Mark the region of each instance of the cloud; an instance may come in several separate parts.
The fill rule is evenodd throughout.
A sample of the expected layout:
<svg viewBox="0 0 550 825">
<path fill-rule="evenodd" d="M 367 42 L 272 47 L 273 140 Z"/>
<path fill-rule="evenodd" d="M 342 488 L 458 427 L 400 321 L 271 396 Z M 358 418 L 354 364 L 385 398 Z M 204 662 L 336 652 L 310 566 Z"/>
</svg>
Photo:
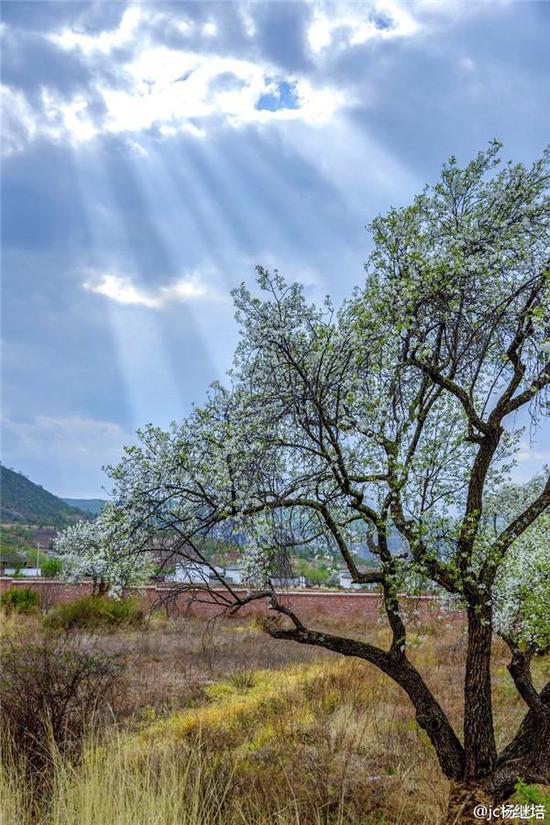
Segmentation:
<svg viewBox="0 0 550 825">
<path fill-rule="evenodd" d="M 127 305 L 136 305 L 154 309 L 160 309 L 169 303 L 182 302 L 203 298 L 210 299 L 217 297 L 217 293 L 213 290 L 207 288 L 196 275 L 187 276 L 165 286 L 161 286 L 154 290 L 136 286 L 130 277 L 108 273 L 104 273 L 99 276 L 95 276 L 95 280 L 85 282 L 83 286 L 87 290 L 104 296 L 117 303 Z"/>
<path fill-rule="evenodd" d="M 540 449 L 535 447 L 531 447 L 523 442 L 516 456 L 518 463 L 537 461 L 544 463 L 550 462 L 550 449 Z"/>
<path fill-rule="evenodd" d="M 165 14 L 150 6 L 132 4 L 126 9 L 116 28 L 88 33 L 70 25 L 44 36 L 44 42 L 66 56 L 70 54 L 90 79 L 87 86 L 68 92 L 46 83 L 35 90 L 31 99 L 10 85 L 4 88 L 5 110 L 8 115 L 6 153 L 22 150 L 32 140 L 41 137 L 56 141 L 68 140 L 77 144 L 105 134 L 137 133 L 153 129 L 162 137 L 186 132 L 200 138 L 219 123 L 235 129 L 250 123 L 264 124 L 279 120 L 301 120 L 311 123 L 326 123 L 339 108 L 352 102 L 337 88 L 302 75 L 287 75 L 270 61 L 254 52 L 246 58 L 239 56 L 225 43 L 219 43 L 219 28 L 213 19 L 200 23 L 172 14 Z M 179 41 L 160 41 L 158 30 L 166 30 L 179 35 Z M 260 105 L 269 96 L 276 98 L 276 105 Z M 231 75 L 235 82 L 229 86 L 218 81 Z M 292 89 L 292 105 L 288 105 L 288 98 L 281 90 Z"/>
<path fill-rule="evenodd" d="M 98 420 L 84 416 L 70 416 L 58 418 L 46 415 L 38 415 L 29 421 L 14 421 L 8 418 L 3 419 L 3 425 L 9 433 L 18 440 L 21 456 L 33 456 L 39 451 L 43 454 L 46 450 L 50 455 L 57 453 L 61 447 L 63 453 L 68 449 L 82 455 L 86 454 L 94 456 L 99 445 L 105 450 L 119 449 L 121 440 L 128 436 L 120 425 L 114 422 Z"/>
<path fill-rule="evenodd" d="M 514 481 L 521 483 L 525 482 L 544 471 L 544 468 L 550 466 L 550 449 L 545 448 L 550 434 L 550 422 L 546 422 L 537 434 L 536 441 L 530 442 L 524 439 L 520 440 L 518 452 L 515 455 L 516 465 L 512 470 L 511 474 Z M 527 418 L 525 411 L 522 417 Z"/>
<path fill-rule="evenodd" d="M 110 55 L 115 48 L 119 48 L 131 42 L 133 37 L 137 34 L 137 30 L 142 19 L 142 13 L 139 5 L 129 5 L 124 12 L 117 28 L 100 32 L 96 34 L 88 34 L 77 31 L 70 27 L 65 27 L 59 32 L 51 34 L 49 38 L 52 42 L 65 49 L 79 49 L 86 55 L 97 53 L 104 55 Z"/>
<path fill-rule="evenodd" d="M 115 20 L 92 21 L 89 12 L 69 17 L 66 24 L 34 36 L 33 53 L 42 43 L 46 67 L 56 65 L 26 95 L 15 85 L 6 88 L 6 153 L 21 151 L 30 142 L 41 137 L 53 141 L 77 144 L 105 135 L 151 132 L 160 139 L 186 133 L 200 139 L 223 127 L 238 129 L 251 124 L 263 126 L 283 121 L 316 125 L 330 124 L 340 112 L 365 103 L 377 86 L 374 77 L 343 76 L 337 69 L 346 55 L 396 41 L 414 41 L 447 29 L 491 4 L 470 5 L 451 0 L 443 4 L 430 0 L 372 0 L 359 4 L 351 2 L 320 2 L 296 4 L 222 4 L 207 12 L 192 4 L 164 6 L 130 3 Z M 60 78 L 75 75 L 71 84 L 60 85 Z M 12 56 L 12 63 L 23 64 L 22 56 Z M 233 83 L 223 82 L 231 75 Z M 71 72 L 69 60 L 75 61 Z"/>
<path fill-rule="evenodd" d="M 2 84 L 0 88 L 0 100 L 1 118 L 3 125 L 2 152 L 6 155 L 23 149 L 27 143 L 33 140 L 36 136 L 40 127 L 35 114 L 24 93 L 18 90 L 10 88 Z"/>
<path fill-rule="evenodd" d="M 403 4 L 387 0 L 383 3 L 369 3 L 359 6 L 355 3 L 351 4 L 339 4 L 336 8 L 331 3 L 318 7 L 307 31 L 307 38 L 310 48 L 314 55 L 318 55 L 327 50 L 333 50 L 335 45 L 342 49 L 360 45 L 368 41 L 411 36 L 416 34 L 421 30 L 422 26 Z"/>
<path fill-rule="evenodd" d="M 54 494 L 83 497 L 97 495 L 106 480 L 101 470 L 101 465 L 118 462 L 124 446 L 135 439 L 117 423 L 83 416 L 72 416 L 56 417 L 45 415 L 38 415 L 31 419 L 15 421 L 9 418 L 3 418 L 5 463 L 29 475 L 34 482 L 43 483 L 47 478 L 56 477 Z"/>
<path fill-rule="evenodd" d="M 215 21 L 211 20 L 203 24 L 202 28 L 202 32 L 205 36 L 209 37 L 213 37 L 217 35 L 218 31 L 218 27 Z"/>
<path fill-rule="evenodd" d="M 274 77 L 274 67 L 249 61 L 179 52 L 163 46 L 145 50 L 130 63 L 125 64 L 126 86 L 108 85 L 99 81 L 89 95 L 78 93 L 68 100 L 55 90 L 43 88 L 40 95 L 40 106 L 32 105 L 18 90 L 3 87 L 4 104 L 7 120 L 6 140 L 4 144 L 6 154 L 24 149 L 27 144 L 39 136 L 58 141 L 67 139 L 74 143 L 88 141 L 99 135 L 143 132 L 154 128 L 163 137 L 184 133 L 203 138 L 217 124 L 238 128 L 250 123 L 264 124 L 279 120 L 301 120 L 315 125 L 328 122 L 340 108 L 354 101 L 330 85 L 316 87 L 304 77 Z M 232 73 L 236 81 L 231 89 L 216 81 Z M 261 105 L 267 97 L 273 98 L 274 82 L 278 90 L 278 105 Z M 292 106 L 286 103 L 280 89 L 293 89 Z"/>
<path fill-rule="evenodd" d="M 326 86 L 316 87 L 304 78 L 279 78 L 270 65 L 237 58 L 184 52 L 163 46 L 157 46 L 145 50 L 125 65 L 125 71 L 130 81 L 127 88 L 105 88 L 101 91 L 107 113 L 101 129 L 114 132 L 140 131 L 156 127 L 166 134 L 189 131 L 199 134 L 209 118 L 218 117 L 231 126 L 239 126 L 252 122 L 264 123 L 274 119 L 304 119 L 310 122 L 322 122 L 330 118 L 345 101 L 341 93 Z M 293 88 L 293 107 L 281 105 L 268 110 L 258 108 L 258 103 L 264 96 L 272 94 L 274 83 Z M 232 75 L 234 82 L 230 85 L 219 81 Z"/>
</svg>

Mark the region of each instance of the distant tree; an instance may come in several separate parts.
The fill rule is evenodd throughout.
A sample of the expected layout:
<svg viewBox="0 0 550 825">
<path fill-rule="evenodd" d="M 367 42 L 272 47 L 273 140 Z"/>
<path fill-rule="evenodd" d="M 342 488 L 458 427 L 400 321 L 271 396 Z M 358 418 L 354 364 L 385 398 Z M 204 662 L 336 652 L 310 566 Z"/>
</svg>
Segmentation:
<svg viewBox="0 0 550 825">
<path fill-rule="evenodd" d="M 143 583 L 149 579 L 152 570 L 150 558 L 139 551 L 144 549 L 147 537 L 135 529 L 130 537 L 125 523 L 111 505 L 106 505 L 94 522 L 82 521 L 68 527 L 57 534 L 54 540 L 54 549 L 63 567 L 63 575 L 70 580 L 77 581 L 91 579 L 93 586 L 93 593 L 100 595 L 108 593 L 114 596 L 120 596 L 129 585 Z"/>
<path fill-rule="evenodd" d="M 42 577 L 54 578 L 60 575 L 63 567 L 61 559 L 47 554 L 35 548 L 25 546 L 24 550 L 26 558 L 27 566 L 36 567 L 40 570 Z"/>
<path fill-rule="evenodd" d="M 44 555 L 39 559 L 41 573 L 44 578 L 57 578 L 63 573 L 63 561 L 59 558 Z"/>
<path fill-rule="evenodd" d="M 128 448 L 120 464 L 112 470 L 119 516 L 128 531 L 172 531 L 184 556 L 195 541 L 228 523 L 246 538 L 246 569 L 263 587 L 243 598 L 229 586 L 214 597 L 233 610 L 254 599 L 267 598 L 278 621 L 266 621 L 265 628 L 273 637 L 325 648 L 368 661 L 403 687 L 451 785 L 449 822 L 472 822 L 475 800 L 503 801 L 512 793 L 518 777 L 527 782 L 550 781 L 550 683 L 537 688 L 530 671 L 531 656 L 547 648 L 549 615 L 548 470 L 532 484 L 515 492 L 507 485 L 520 433 L 516 414 L 528 410 L 532 430 L 544 415 L 550 376 L 549 153 L 531 167 L 508 164 L 498 171 L 499 145 L 494 143 L 462 169 L 453 158 L 444 166 L 439 183 L 420 194 L 408 208 L 394 209 L 371 224 L 375 248 L 366 266 L 366 284 L 337 312 L 328 299 L 322 307 L 307 302 L 300 287 L 258 268 L 261 298 L 241 286 L 234 294 L 241 334 L 228 389 L 214 384 L 208 402 L 167 432 L 152 426 L 140 431 L 141 445 Z M 387 649 L 364 640 L 316 631 L 285 605 L 271 585 L 269 572 L 278 556 L 306 544 L 319 551 L 337 551 L 356 582 L 379 584 L 392 640 Z M 408 638 L 399 596 L 407 582 L 420 577 L 464 606 L 467 622 L 463 733 L 453 728 L 439 700 L 408 656 Z M 509 743 L 497 751 L 491 693 L 491 647 L 495 631 L 511 646 L 510 673 L 526 707 L 525 717 Z M 366 542 L 379 567 L 364 570 L 355 556 L 358 542 Z M 398 532 L 402 547 L 392 553 L 390 538 Z"/>
<path fill-rule="evenodd" d="M 303 575 L 307 581 L 315 585 L 320 585 L 327 584 L 331 576 L 331 571 L 325 564 L 315 564 L 301 558 L 296 565 L 296 571 L 299 575 Z"/>
</svg>

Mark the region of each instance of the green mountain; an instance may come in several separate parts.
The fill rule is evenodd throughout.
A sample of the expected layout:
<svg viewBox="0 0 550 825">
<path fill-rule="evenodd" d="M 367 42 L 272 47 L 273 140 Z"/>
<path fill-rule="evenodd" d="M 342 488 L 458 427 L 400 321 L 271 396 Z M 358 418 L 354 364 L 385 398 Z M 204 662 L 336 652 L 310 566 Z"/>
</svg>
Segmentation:
<svg viewBox="0 0 550 825">
<path fill-rule="evenodd" d="M 82 519 L 90 519 L 89 514 L 68 505 L 61 499 L 31 481 L 21 474 L 0 465 L 0 521 L 5 524 L 12 523 L 61 527 Z"/>
<path fill-rule="evenodd" d="M 97 517 L 107 502 L 105 499 L 85 499 L 63 498 L 62 500 L 67 504 L 73 507 L 86 512 Z"/>
</svg>

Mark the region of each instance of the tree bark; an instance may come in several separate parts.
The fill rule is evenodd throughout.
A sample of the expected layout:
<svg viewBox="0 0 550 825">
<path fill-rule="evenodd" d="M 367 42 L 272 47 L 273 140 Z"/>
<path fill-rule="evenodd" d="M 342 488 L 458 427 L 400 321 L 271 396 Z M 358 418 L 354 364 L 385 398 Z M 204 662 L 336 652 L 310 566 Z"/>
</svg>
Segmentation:
<svg viewBox="0 0 550 825">
<path fill-rule="evenodd" d="M 490 774 L 495 767 L 497 756 L 493 722 L 490 667 L 492 638 L 491 615 L 489 609 L 469 607 L 467 612 L 468 622 L 468 638 L 464 692 L 464 739 L 465 767 L 464 778 L 466 783 L 473 783 Z"/>
<path fill-rule="evenodd" d="M 93 584 L 92 591 L 92 595 L 103 596 L 108 594 L 109 586 L 109 582 L 102 577 L 98 579 L 94 579 Z"/>
<path fill-rule="evenodd" d="M 487 784 L 487 788 L 496 801 L 503 801 L 512 794 L 518 777 L 529 783 L 550 784 L 550 683 L 549 681 L 539 693 L 541 708 L 531 708 L 526 714 L 515 736 L 499 755 L 496 768 Z"/>
</svg>

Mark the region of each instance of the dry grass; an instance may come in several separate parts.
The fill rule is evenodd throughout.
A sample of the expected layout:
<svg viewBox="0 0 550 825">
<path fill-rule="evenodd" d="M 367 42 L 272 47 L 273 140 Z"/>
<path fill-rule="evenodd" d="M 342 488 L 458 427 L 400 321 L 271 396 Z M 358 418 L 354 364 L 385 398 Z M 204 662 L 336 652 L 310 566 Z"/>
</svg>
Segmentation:
<svg viewBox="0 0 550 825">
<path fill-rule="evenodd" d="M 154 621 L 145 629 L 90 637 L 104 652 L 122 654 L 127 661 L 129 686 L 123 717 L 103 742 L 89 742 L 83 762 L 74 767 L 58 759 L 55 787 L 44 825 L 227 825 L 433 825 L 443 821 L 447 790 L 428 739 L 416 724 L 410 702 L 401 690 L 368 664 L 268 638 L 255 623 L 235 620 L 206 624 L 197 620 Z M 412 655 L 454 722 L 460 730 L 464 655 L 461 626 L 453 625 L 424 625 L 411 630 Z M 505 650 L 495 645 L 495 703 L 498 738 L 504 743 L 525 711 L 505 668 Z M 24 815 L 25 799 L 14 770 L 6 770 L 0 784 L 5 825 L 31 825 Z M 550 659 L 536 661 L 536 677 L 539 684 L 550 675 Z M 368 638 L 384 642 L 384 630 L 370 625 Z M 338 630 L 354 636 L 364 635 L 365 628 L 358 625 Z M 32 621 L 27 619 L 28 632 L 38 632 Z"/>
<path fill-rule="evenodd" d="M 145 629 L 95 636 L 95 642 L 105 652 L 123 656 L 126 662 L 128 690 L 126 708 L 126 716 L 140 715 L 144 708 L 158 715 L 165 715 L 204 699 L 204 688 L 213 682 L 230 677 L 238 679 L 240 674 L 263 668 L 280 669 L 291 664 L 306 663 L 318 658 L 320 652 L 295 643 L 281 643 L 268 637 L 255 622 L 234 620 L 207 622 L 196 619 L 164 620 L 154 617 Z"/>
<path fill-rule="evenodd" d="M 54 825 L 111 825 L 177 825 L 267 825 L 271 823 L 306 825 L 326 823 L 432 823 L 439 818 L 446 790 L 422 733 L 410 719 L 407 708 L 396 702 L 391 686 L 370 674 L 362 663 L 334 659 L 292 666 L 277 672 L 270 670 L 251 671 L 246 685 L 235 685 L 231 679 L 205 687 L 207 703 L 175 714 L 168 719 L 151 719 L 132 733 L 113 732 L 104 742 L 88 745 L 83 763 L 73 768 L 59 760 L 48 821 Z M 6 818 L 6 825 L 26 825 L 19 809 L 16 819 Z M 14 788 L 5 787 L 2 795 L 13 795 Z"/>
</svg>

